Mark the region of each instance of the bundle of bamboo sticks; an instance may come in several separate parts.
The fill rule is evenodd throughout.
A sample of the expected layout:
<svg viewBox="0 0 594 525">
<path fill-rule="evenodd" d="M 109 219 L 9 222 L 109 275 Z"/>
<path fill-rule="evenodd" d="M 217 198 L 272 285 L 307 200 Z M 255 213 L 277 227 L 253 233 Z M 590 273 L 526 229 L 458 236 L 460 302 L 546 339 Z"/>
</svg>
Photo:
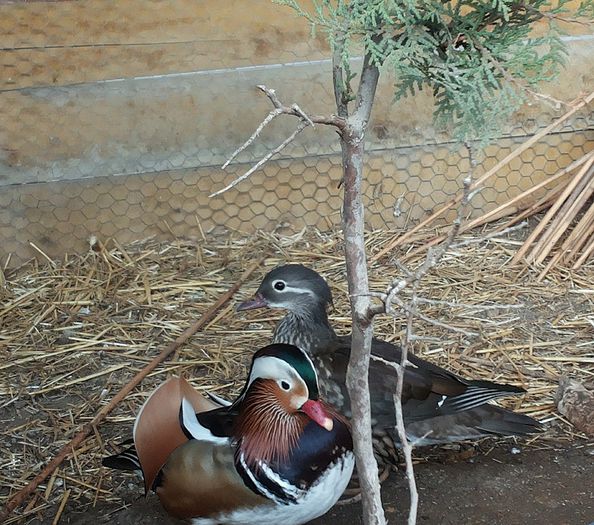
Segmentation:
<svg viewBox="0 0 594 525">
<path fill-rule="evenodd" d="M 460 234 L 508 216 L 508 221 L 501 222 L 496 230 L 504 230 L 538 213 L 548 209 L 542 220 L 512 259 L 513 264 L 523 260 L 529 263 L 542 265 L 548 256 L 553 255 L 538 275 L 539 282 L 556 264 L 571 264 L 571 269 L 579 269 L 594 253 L 594 205 L 591 200 L 594 193 L 594 151 L 587 153 L 550 177 L 507 201 L 490 211 L 461 225 Z M 415 227 L 404 234 L 391 240 L 370 259 L 374 262 L 389 254 L 394 248 L 413 242 L 422 242 L 414 249 L 408 251 L 406 257 L 411 257 L 442 241 L 446 235 L 441 233 L 429 239 L 416 233 L 433 223 L 446 212 L 459 204 L 459 197 L 449 202 Z M 580 110 L 587 107 L 594 99 L 594 92 L 578 101 L 574 101 L 566 113 L 550 125 L 531 137 L 470 185 L 472 189 L 479 188 L 507 164 L 547 135 Z M 556 246 L 561 239 L 561 246 L 556 251 Z"/>
<path fill-rule="evenodd" d="M 560 245 L 542 270 L 538 278 L 541 281 L 551 268 L 560 263 L 572 264 L 572 269 L 579 269 L 594 251 L 594 206 L 591 201 L 594 190 L 594 152 L 590 152 L 572 164 L 574 170 L 581 166 L 580 170 L 567 183 L 563 178 L 548 194 L 544 204 L 549 208 L 546 214 L 515 255 L 511 262 L 518 262 L 523 259 L 530 263 L 542 264 L 559 243 Z M 571 227 L 571 232 L 560 242 L 562 238 Z"/>
</svg>

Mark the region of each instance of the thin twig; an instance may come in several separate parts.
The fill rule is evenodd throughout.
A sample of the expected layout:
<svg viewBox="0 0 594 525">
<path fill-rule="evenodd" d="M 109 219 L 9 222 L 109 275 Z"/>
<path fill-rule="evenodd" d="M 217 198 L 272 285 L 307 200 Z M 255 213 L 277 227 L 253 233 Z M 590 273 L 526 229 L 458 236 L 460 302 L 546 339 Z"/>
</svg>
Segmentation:
<svg viewBox="0 0 594 525">
<path fill-rule="evenodd" d="M 294 132 L 278 146 L 273 150 L 267 154 L 255 164 L 255 165 L 242 175 L 234 180 L 222 189 L 215 192 L 208 196 L 211 198 L 217 196 L 227 191 L 249 177 L 255 171 L 283 149 L 294 140 L 296 136 L 308 126 L 307 121 L 301 121 Z"/>
<path fill-rule="evenodd" d="M 304 120 L 308 121 L 310 125 L 319 124 L 330 125 L 338 128 L 342 130 L 346 125 L 345 119 L 334 115 L 326 116 L 317 115 L 313 116 L 307 115 L 297 104 L 293 104 L 290 106 L 286 106 L 281 103 L 274 89 L 268 88 L 264 85 L 258 85 L 257 87 L 268 96 L 275 108 L 281 110 L 283 114 L 294 116 Z"/>
<path fill-rule="evenodd" d="M 254 132 L 239 148 L 235 150 L 225 163 L 223 164 L 222 169 L 225 169 L 229 165 L 231 161 L 237 157 L 237 155 L 253 143 L 260 134 L 265 127 L 275 118 L 283 113 L 280 108 L 276 108 L 271 110 L 267 117 L 263 120 Z"/>
<path fill-rule="evenodd" d="M 417 308 L 418 298 L 418 287 L 422 278 L 436 265 L 451 246 L 460 229 L 466 206 L 470 198 L 473 171 L 475 164 L 470 144 L 466 144 L 469 158 L 470 171 L 463 184 L 463 193 L 456 218 L 443 244 L 438 247 L 429 250 L 423 264 L 413 273 L 398 261 L 397 266 L 402 270 L 406 277 L 393 282 L 387 293 L 383 295 L 383 307 L 371 307 L 368 315 L 373 316 L 382 310 L 387 313 L 393 313 L 393 303 L 397 303 L 407 313 L 407 324 L 401 348 L 401 359 L 399 365 L 391 364 L 397 372 L 397 386 L 393 396 L 396 420 L 396 427 L 405 460 L 410 498 L 410 506 L 408 518 L 408 525 L 415 525 L 418 511 L 418 495 L 412 459 L 413 444 L 407 440 L 402 407 L 402 393 L 404 381 L 404 370 L 407 363 L 408 352 L 414 338 L 413 327 L 413 318 L 418 317 L 428 322 L 470 335 L 477 335 L 428 318 L 420 313 Z M 412 291 L 410 301 L 406 304 L 398 298 L 398 294 L 409 285 Z"/>
<path fill-rule="evenodd" d="M 387 293 L 382 310 L 379 311 L 374 307 L 373 315 L 381 312 L 390 313 L 392 308 L 392 303 L 403 289 L 418 282 L 422 277 L 428 273 L 430 269 L 437 265 L 443 256 L 451 247 L 455 238 L 458 234 L 460 229 L 465 208 L 470 198 L 470 189 L 472 185 L 472 175 L 464 179 L 463 188 L 463 193 L 460 205 L 457 212 L 457 216 L 453 224 L 444 241 L 436 248 L 430 248 L 422 265 L 414 272 L 407 271 L 407 276 L 393 284 Z M 469 147 L 469 155 L 471 158 L 471 171 L 474 163 L 472 159 Z M 398 266 L 402 267 L 401 262 Z"/>
<path fill-rule="evenodd" d="M 412 295 L 410 303 L 411 308 L 407 313 L 407 325 L 401 351 L 400 369 L 397 375 L 397 387 L 393 397 L 394 401 L 397 426 L 397 430 L 404 454 L 406 467 L 406 473 L 409 487 L 410 505 L 408 520 L 408 525 L 415 525 L 416 521 L 418 505 L 418 495 L 412 459 L 412 445 L 407 439 L 403 416 L 402 403 L 402 393 L 404 381 L 404 375 L 403 370 L 406 365 L 408 352 L 411 342 L 411 338 L 413 334 L 413 321 L 414 315 L 412 311 L 416 309 L 417 289 L 419 281 L 414 281 L 412 288 Z"/>
<path fill-rule="evenodd" d="M 380 362 L 385 365 L 394 368 L 399 374 L 402 369 L 402 363 L 397 363 L 393 361 L 388 360 L 374 354 L 371 354 L 370 358 L 375 361 Z M 408 366 L 412 367 L 416 367 L 414 364 L 409 361 L 406 361 L 405 365 Z"/>
<path fill-rule="evenodd" d="M 417 308 L 412 306 L 411 301 L 407 304 L 396 296 L 392 296 L 389 302 L 396 302 L 399 307 L 409 315 L 412 315 L 426 322 L 435 326 L 466 335 L 468 337 L 474 337 L 479 335 L 478 333 L 459 328 L 443 322 L 431 318 L 421 313 Z M 418 297 L 415 300 L 415 304 L 420 301 Z"/>
</svg>

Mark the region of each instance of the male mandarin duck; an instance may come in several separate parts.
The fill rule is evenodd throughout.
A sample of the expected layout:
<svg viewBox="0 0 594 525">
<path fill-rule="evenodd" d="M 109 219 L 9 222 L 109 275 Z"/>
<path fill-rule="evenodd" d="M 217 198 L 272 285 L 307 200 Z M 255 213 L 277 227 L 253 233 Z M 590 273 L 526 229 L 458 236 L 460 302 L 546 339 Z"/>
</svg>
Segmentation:
<svg viewBox="0 0 594 525">
<path fill-rule="evenodd" d="M 313 363 L 306 353 L 291 344 L 273 344 L 261 349 L 254 354 L 247 382 L 238 398 L 231 404 L 223 406 L 200 395 L 183 378 L 173 377 L 154 391 L 140 410 L 134 426 L 134 446 L 123 453 L 103 459 L 103 464 L 113 468 L 142 468 L 146 491 L 154 489 L 167 512 L 178 518 L 191 518 L 194 525 L 222 524 L 297 525 L 305 523 L 327 512 L 339 498 L 348 484 L 354 465 L 350 429 L 345 419 L 319 399 L 317 375 Z"/>
<path fill-rule="evenodd" d="M 490 404 L 490 400 L 509 395 L 516 395 L 525 392 L 523 388 L 481 380 L 467 380 L 409 353 L 402 396 L 403 414 L 408 438 L 417 445 L 430 445 L 497 435 L 524 435 L 538 431 L 541 425 L 530 417 Z M 293 344 L 306 351 L 312 358 L 318 371 L 321 391 L 325 399 L 344 415 L 350 417 L 350 406 L 345 381 L 351 343 L 351 336 L 338 336 L 329 323 L 326 307 L 332 303 L 331 291 L 325 280 L 316 272 L 302 265 L 291 264 L 278 267 L 266 275 L 253 298 L 238 305 L 237 310 L 261 308 L 284 309 L 288 312 L 275 327 L 273 342 Z M 393 394 L 396 387 L 397 375 L 393 367 L 371 359 L 369 376 L 375 453 L 381 460 L 393 463 L 396 459 L 396 440 Z M 371 353 L 386 360 L 400 363 L 400 348 L 374 337 Z"/>
</svg>

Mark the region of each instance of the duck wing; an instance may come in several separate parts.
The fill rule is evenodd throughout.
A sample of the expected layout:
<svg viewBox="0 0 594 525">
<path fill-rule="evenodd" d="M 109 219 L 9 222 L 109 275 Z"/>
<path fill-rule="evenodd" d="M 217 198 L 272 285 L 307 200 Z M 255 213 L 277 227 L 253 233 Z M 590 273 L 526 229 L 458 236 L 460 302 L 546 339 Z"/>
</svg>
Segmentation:
<svg viewBox="0 0 594 525">
<path fill-rule="evenodd" d="M 500 397 L 523 393 L 524 389 L 518 387 L 480 380 L 476 381 L 464 379 L 440 367 L 409 354 L 408 358 L 409 364 L 406 368 L 402 395 L 403 413 L 406 423 L 425 420 L 437 417 L 456 414 L 472 410 Z M 315 358 L 319 369 L 322 386 L 327 392 L 327 399 L 344 413 L 350 415 L 350 405 L 345 383 L 351 342 L 350 336 L 339 337 L 328 347 L 327 351 L 318 353 Z M 396 388 L 397 380 L 396 369 L 373 358 L 370 362 L 369 380 L 372 409 L 372 419 L 380 426 L 394 426 L 394 407 L 393 394 Z M 374 337 L 372 344 L 372 353 L 384 360 L 399 363 L 401 356 L 400 347 Z"/>
<path fill-rule="evenodd" d="M 263 506 L 273 506 L 273 502 L 250 489 L 235 469 L 234 447 L 194 439 L 186 442 L 174 450 L 163 467 L 155 483 L 155 490 L 164 508 L 172 515 L 181 519 L 193 517 L 214 517 L 241 508 L 245 509 Z"/>
<path fill-rule="evenodd" d="M 155 395 L 150 404 L 151 408 L 145 412 L 144 425 L 139 428 L 145 428 L 155 424 L 160 428 L 166 429 L 166 436 L 170 436 L 170 432 L 177 436 L 173 441 L 171 446 L 162 447 L 164 456 L 172 446 L 177 446 L 193 436 L 182 424 L 181 429 L 186 437 L 185 440 L 177 433 L 177 429 L 180 425 L 180 409 L 184 392 L 193 400 L 190 404 L 205 427 L 213 426 L 211 433 L 220 436 L 229 436 L 231 432 L 223 430 L 231 428 L 234 415 L 229 414 L 223 407 L 228 407 L 232 404 L 225 399 L 207 392 L 205 399 L 190 386 L 185 380 L 178 378 L 172 378 L 159 387 L 160 393 Z M 134 471 L 143 471 L 133 438 L 122 442 L 120 446 L 127 446 L 122 452 L 102 458 L 102 465 L 112 469 Z M 156 422 L 151 415 L 159 414 Z M 139 432 L 139 439 L 141 439 L 142 432 Z M 147 407 L 143 406 L 143 410 Z"/>
<path fill-rule="evenodd" d="M 491 436 L 523 436 L 535 433 L 542 430 L 541 424 L 532 418 L 491 404 L 484 405 L 462 412 L 446 415 L 437 416 L 430 419 L 413 421 L 406 424 L 407 437 L 418 446 L 430 445 Z M 395 432 L 391 432 L 393 436 L 395 440 Z"/>
</svg>

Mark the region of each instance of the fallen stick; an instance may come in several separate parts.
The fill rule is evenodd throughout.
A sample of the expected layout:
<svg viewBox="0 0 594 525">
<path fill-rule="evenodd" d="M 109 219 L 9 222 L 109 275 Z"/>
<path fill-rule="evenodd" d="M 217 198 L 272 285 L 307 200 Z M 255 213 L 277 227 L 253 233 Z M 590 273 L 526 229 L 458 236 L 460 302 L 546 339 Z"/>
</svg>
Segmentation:
<svg viewBox="0 0 594 525">
<path fill-rule="evenodd" d="M 113 398 L 110 402 L 101 409 L 91 421 L 83 426 L 80 430 L 57 454 L 43 469 L 37 476 L 11 498 L 7 502 L 0 516 L 0 523 L 4 522 L 13 510 L 22 504 L 53 471 L 93 432 L 94 427 L 100 423 L 147 375 L 210 320 L 216 313 L 237 291 L 241 286 L 262 263 L 266 257 L 262 257 L 245 271 L 238 281 L 222 295 L 218 299 L 200 318 L 164 349 L 126 384 Z"/>
<path fill-rule="evenodd" d="M 572 108 L 558 119 L 523 143 L 474 182 L 470 188 L 471 192 L 515 158 L 528 149 L 535 143 L 542 138 L 547 135 L 557 127 L 594 100 L 594 91 L 577 103 L 572 105 Z M 404 244 L 413 234 L 425 227 L 454 206 L 460 201 L 460 197 L 456 197 L 443 206 L 413 228 L 401 236 L 394 239 L 386 246 L 370 259 L 371 264 L 384 256 L 397 246 Z"/>
</svg>

